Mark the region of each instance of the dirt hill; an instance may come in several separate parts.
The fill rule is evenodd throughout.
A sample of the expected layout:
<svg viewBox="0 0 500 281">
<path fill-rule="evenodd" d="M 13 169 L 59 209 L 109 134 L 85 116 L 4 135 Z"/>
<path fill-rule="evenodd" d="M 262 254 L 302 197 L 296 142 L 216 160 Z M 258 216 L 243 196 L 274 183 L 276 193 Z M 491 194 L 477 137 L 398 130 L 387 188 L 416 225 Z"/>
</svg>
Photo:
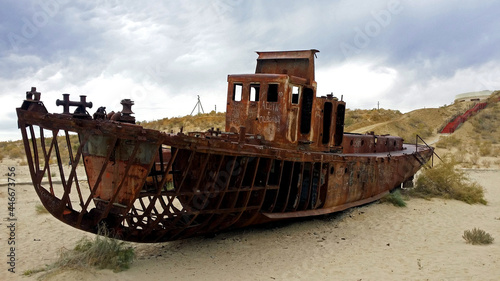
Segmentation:
<svg viewBox="0 0 500 281">
<path fill-rule="evenodd" d="M 388 110 L 366 110 L 346 111 L 346 120 L 351 119 L 349 115 L 354 113 L 356 115 L 362 115 L 364 120 L 373 120 L 372 115 L 383 115 L 377 118 L 386 121 L 378 122 L 373 122 L 366 126 L 360 126 L 356 124 L 350 125 L 346 123 L 345 132 L 364 133 L 372 131 L 376 134 L 389 134 L 403 137 L 406 142 L 414 142 L 416 133 L 425 140 L 435 138 L 438 132 L 446 123 L 450 121 L 456 116 L 462 113 L 474 104 L 473 102 L 464 102 L 436 108 L 427 108 L 415 110 L 404 114 L 394 114 Z"/>
<path fill-rule="evenodd" d="M 209 129 L 214 128 L 214 129 L 218 128 L 224 131 L 225 127 L 225 113 L 221 112 L 217 113 L 214 111 L 206 114 L 199 114 L 193 116 L 189 115 L 182 117 L 165 118 L 163 119 L 148 122 L 144 121 L 139 123 L 145 128 L 158 130 L 168 132 L 172 132 L 176 133 L 180 131 L 182 126 L 184 132 L 201 131 L 206 131 Z"/>
<path fill-rule="evenodd" d="M 487 107 L 464 123 L 452 134 L 442 136 L 440 141 L 436 145 L 438 153 L 448 153 L 454 156 L 459 162 L 462 162 L 462 166 L 469 168 L 475 167 L 490 168 L 500 167 L 500 102 L 490 102 Z M 500 96 L 500 92 L 495 92 L 495 96 L 497 100 Z"/>
<path fill-rule="evenodd" d="M 403 137 L 407 143 L 415 143 L 417 134 L 424 139 L 427 143 L 436 147 L 436 152 L 440 155 L 451 155 L 465 168 L 500 168 L 500 128 L 500 107 L 498 100 L 500 96 L 500 90 L 492 94 L 487 107 L 472 117 L 459 127 L 453 134 L 443 135 L 438 133 L 447 123 L 473 106 L 475 102 L 460 102 L 438 108 L 418 109 L 398 116 L 390 111 L 360 110 L 346 111 L 346 120 L 354 119 L 349 115 L 362 116 L 362 120 L 373 120 L 372 115 L 383 115 L 375 117 L 379 120 L 388 120 L 379 122 L 373 121 L 363 121 L 364 127 L 357 124 L 346 124 L 345 132 L 364 133 L 372 131 L 376 134 L 389 134 Z"/>
</svg>

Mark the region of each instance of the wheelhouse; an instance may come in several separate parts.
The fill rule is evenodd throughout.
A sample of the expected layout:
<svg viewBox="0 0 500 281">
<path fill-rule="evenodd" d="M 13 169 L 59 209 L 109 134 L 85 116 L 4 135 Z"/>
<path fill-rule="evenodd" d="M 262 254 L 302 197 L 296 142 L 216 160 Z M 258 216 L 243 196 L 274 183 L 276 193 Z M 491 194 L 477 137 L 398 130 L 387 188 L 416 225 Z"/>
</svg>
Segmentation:
<svg viewBox="0 0 500 281">
<path fill-rule="evenodd" d="M 305 149 L 321 151 L 340 151 L 342 145 L 345 108 L 345 103 L 332 95 L 316 97 L 316 83 L 314 79 L 314 56 L 317 50 L 309 50 L 305 51 L 273 52 L 258 52 L 259 56 L 255 74 L 236 75 L 228 75 L 226 131 L 238 133 L 242 132 L 261 136 L 265 139 L 276 143 L 284 147 L 301 146 Z"/>
</svg>

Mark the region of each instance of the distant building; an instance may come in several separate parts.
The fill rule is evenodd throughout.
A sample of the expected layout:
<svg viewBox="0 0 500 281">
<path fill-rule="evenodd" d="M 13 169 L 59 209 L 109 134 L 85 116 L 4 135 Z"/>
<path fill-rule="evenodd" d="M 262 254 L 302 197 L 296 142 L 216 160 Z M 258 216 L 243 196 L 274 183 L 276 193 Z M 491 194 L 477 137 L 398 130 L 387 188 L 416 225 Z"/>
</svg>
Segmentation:
<svg viewBox="0 0 500 281">
<path fill-rule="evenodd" d="M 482 91 L 474 92 L 470 92 L 457 95 L 456 95 L 454 103 L 455 102 L 474 101 L 479 101 L 486 100 L 492 93 L 493 92 L 488 90 L 484 90 Z"/>
</svg>

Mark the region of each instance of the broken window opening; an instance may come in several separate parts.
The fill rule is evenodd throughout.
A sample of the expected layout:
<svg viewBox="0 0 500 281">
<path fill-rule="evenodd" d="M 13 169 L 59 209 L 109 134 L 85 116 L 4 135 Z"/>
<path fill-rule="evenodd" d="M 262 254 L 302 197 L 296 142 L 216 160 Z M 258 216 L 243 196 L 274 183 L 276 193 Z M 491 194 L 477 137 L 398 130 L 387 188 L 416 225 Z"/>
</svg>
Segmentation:
<svg viewBox="0 0 500 281">
<path fill-rule="evenodd" d="M 243 84 L 239 83 L 235 83 L 233 87 L 233 98 L 232 96 L 233 101 L 241 101 L 242 98 Z"/>
<path fill-rule="evenodd" d="M 310 132 L 311 126 L 311 118 L 313 102 L 313 90 L 309 88 L 305 88 L 303 92 L 302 98 L 301 113 L 301 117 L 300 132 L 303 134 L 307 134 Z"/>
<path fill-rule="evenodd" d="M 332 111 L 333 107 L 331 102 L 325 102 L 324 107 L 323 123 L 323 127 L 322 144 L 328 144 L 330 140 L 330 131 L 332 115 Z"/>
<path fill-rule="evenodd" d="M 256 102 L 259 101 L 260 89 L 260 84 L 250 84 L 250 91 L 249 100 L 252 101 Z"/>
<path fill-rule="evenodd" d="M 340 146 L 342 143 L 344 128 L 345 107 L 345 105 L 343 104 L 338 104 L 337 109 L 336 121 L 335 132 L 334 138 L 335 146 Z"/>
<path fill-rule="evenodd" d="M 296 86 L 292 86 L 292 90 L 291 103 L 293 104 L 297 104 L 299 103 L 300 91 L 300 87 Z"/>
<path fill-rule="evenodd" d="M 270 84 L 268 85 L 267 98 L 267 102 L 277 102 L 278 100 L 278 84 Z"/>
</svg>

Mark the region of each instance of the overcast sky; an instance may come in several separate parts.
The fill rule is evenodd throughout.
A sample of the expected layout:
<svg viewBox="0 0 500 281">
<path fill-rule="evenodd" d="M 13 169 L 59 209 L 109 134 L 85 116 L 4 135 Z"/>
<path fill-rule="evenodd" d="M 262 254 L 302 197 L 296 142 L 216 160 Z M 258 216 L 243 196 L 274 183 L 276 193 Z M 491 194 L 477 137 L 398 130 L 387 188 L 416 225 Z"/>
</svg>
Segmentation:
<svg viewBox="0 0 500 281">
<path fill-rule="evenodd" d="M 44 0 L 37 1 L 3 0 L 0 5 L 0 81 L 1 109 L 0 140 L 21 139 L 16 124 L 15 108 L 20 106 L 27 90 L 34 85 L 42 94 L 42 99 L 50 112 L 63 112 L 54 102 L 66 92 L 76 101 L 82 94 L 95 104 L 91 113 L 99 106 L 106 106 L 108 111 L 121 109 L 120 100 L 128 97 L 135 101 L 133 109 L 137 120 L 150 120 L 187 115 L 193 110 L 199 94 L 205 111 L 225 111 L 227 74 L 254 73 L 257 55 L 256 51 L 317 49 L 316 77 L 319 95 L 334 94 L 343 96 L 348 108 L 372 109 L 378 106 L 404 112 L 423 107 L 436 107 L 452 103 L 456 94 L 473 91 L 500 89 L 500 1 L 409 1 L 405 0 L 293 1 L 247 1 L 239 0 L 191 1 L 140 1 L 98 0 L 94 1 Z"/>
</svg>

